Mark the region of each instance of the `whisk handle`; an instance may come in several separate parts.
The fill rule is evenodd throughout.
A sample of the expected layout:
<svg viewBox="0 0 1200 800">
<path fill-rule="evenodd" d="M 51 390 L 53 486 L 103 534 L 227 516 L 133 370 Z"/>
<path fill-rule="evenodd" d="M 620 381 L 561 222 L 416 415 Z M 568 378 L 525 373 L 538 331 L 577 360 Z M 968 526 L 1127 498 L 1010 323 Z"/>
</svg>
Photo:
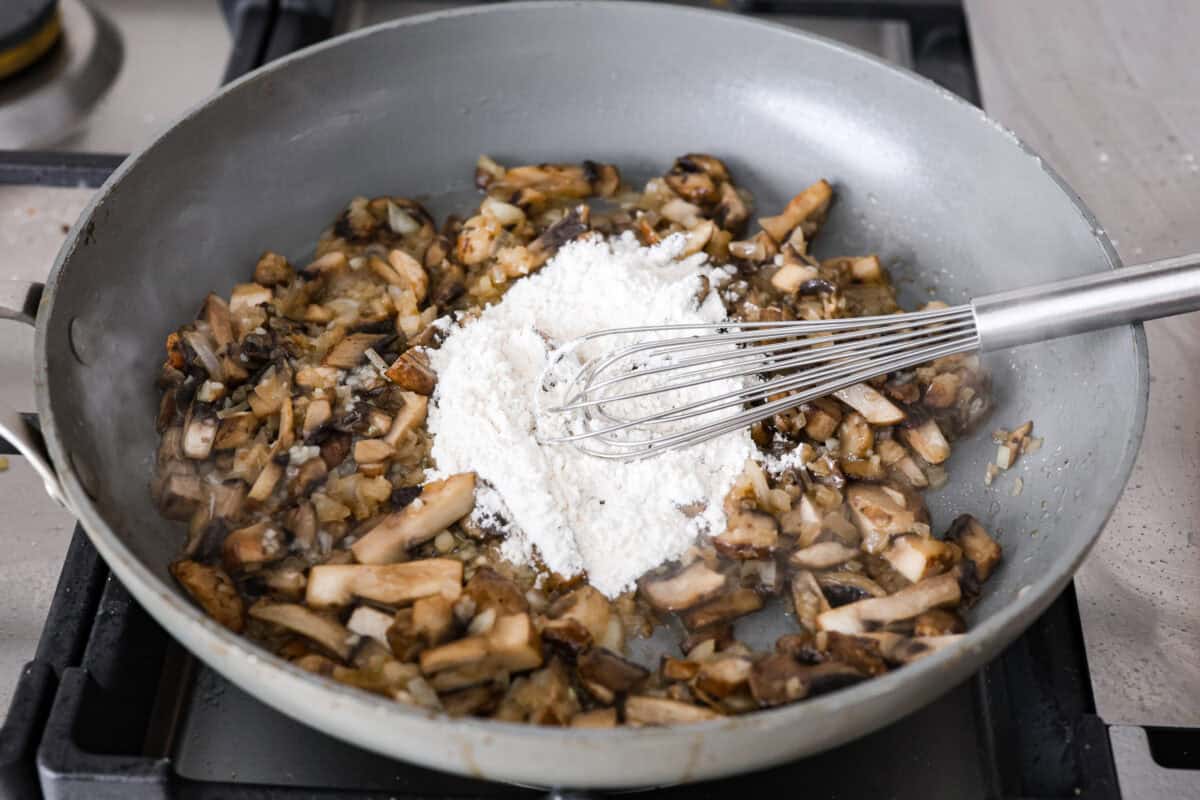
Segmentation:
<svg viewBox="0 0 1200 800">
<path fill-rule="evenodd" d="M 1200 310 L 1200 254 L 1192 254 L 1096 274 L 976 298 L 972 302 L 982 350 L 994 350 L 1136 322 Z"/>
</svg>

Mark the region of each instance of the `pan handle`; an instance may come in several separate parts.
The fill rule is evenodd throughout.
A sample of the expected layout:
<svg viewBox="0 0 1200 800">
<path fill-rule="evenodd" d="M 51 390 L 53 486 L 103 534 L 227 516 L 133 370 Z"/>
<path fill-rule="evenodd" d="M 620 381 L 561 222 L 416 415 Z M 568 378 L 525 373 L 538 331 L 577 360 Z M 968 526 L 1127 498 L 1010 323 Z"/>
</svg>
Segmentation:
<svg viewBox="0 0 1200 800">
<path fill-rule="evenodd" d="M 42 479 L 48 494 L 58 503 L 69 510 L 63 491 L 40 432 L 28 419 L 0 400 L 0 436 L 15 448 L 17 452 L 24 456 Z M 40 283 L 6 280 L 0 282 L 0 319 L 8 319 L 34 326 L 44 285 Z"/>
</svg>

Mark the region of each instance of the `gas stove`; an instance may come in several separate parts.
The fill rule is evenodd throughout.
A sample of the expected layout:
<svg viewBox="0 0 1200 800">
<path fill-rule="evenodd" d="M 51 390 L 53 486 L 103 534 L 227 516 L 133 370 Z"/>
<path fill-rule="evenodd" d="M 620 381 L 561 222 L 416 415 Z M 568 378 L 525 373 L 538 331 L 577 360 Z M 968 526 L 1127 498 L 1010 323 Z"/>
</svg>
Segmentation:
<svg viewBox="0 0 1200 800">
<path fill-rule="evenodd" d="M 535 797 L 549 792 L 471 780 L 392 761 L 328 737 L 267 708 L 191 657 L 133 601 L 76 527 L 33 658 L 20 673 L 0 738 L 0 796 L 63 798 L 334 798 Z M 997 660 L 929 706 L 868 737 L 813 758 L 737 778 L 656 791 L 657 796 L 715 798 L 755 792 L 802 792 L 807 798 L 1143 798 L 1200 796 L 1200 732 L 1107 726 L 1096 713 L 1075 591 L 1070 588 Z M 0 64 L 8 46 L 45 29 L 56 5 L 61 37 L 12 78 L 0 80 L 0 193 L 0 207 L 51 206 L 70 216 L 131 149 L 147 141 L 158 127 L 216 86 L 277 57 L 335 34 L 395 17 L 462 4 L 403 0 L 230 0 L 219 3 L 154 4 L 144 0 L 21 2 L 28 12 L 9 39 L 0 16 Z M 734 13 L 747 13 L 842 40 L 919 72 L 972 102 L 980 101 L 960 0 L 780 0 L 712 3 Z M 73 92 L 74 104 L 49 118 L 47 94 L 62 93 L 83 63 L 95 72 Z M 168 60 L 179 69 L 171 76 L 149 74 Z M 6 125 L 11 107 L 20 108 L 19 124 Z M 565 787 L 550 796 L 583 796 Z M 230 36 L 217 26 L 223 12 Z"/>
</svg>

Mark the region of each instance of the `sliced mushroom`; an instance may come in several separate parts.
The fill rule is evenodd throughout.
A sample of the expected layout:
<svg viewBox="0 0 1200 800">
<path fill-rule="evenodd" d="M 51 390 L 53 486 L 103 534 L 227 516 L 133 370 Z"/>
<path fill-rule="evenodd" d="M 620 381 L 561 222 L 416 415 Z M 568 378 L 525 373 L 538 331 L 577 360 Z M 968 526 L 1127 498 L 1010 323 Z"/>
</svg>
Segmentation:
<svg viewBox="0 0 1200 800">
<path fill-rule="evenodd" d="M 394 249 L 388 252 L 388 263 L 394 272 L 401 280 L 403 286 L 413 292 L 417 303 L 423 303 L 428 295 L 429 279 L 424 267 L 415 258 L 401 250 Z"/>
<path fill-rule="evenodd" d="M 720 185 L 719 202 L 713 212 L 713 220 L 723 229 L 735 235 L 739 234 L 750 216 L 750 209 L 747 203 L 742 197 L 732 183 L 724 182 Z"/>
<path fill-rule="evenodd" d="M 946 534 L 946 538 L 958 544 L 966 558 L 974 563 L 976 574 L 981 581 L 986 581 L 1001 559 L 1001 547 L 975 518 L 968 514 L 963 514 L 954 520 Z"/>
<path fill-rule="evenodd" d="M 830 658 L 847 665 L 868 676 L 876 676 L 888 671 L 882 655 L 879 643 L 872 639 L 833 631 L 823 633 Z"/>
<path fill-rule="evenodd" d="M 387 378 L 403 389 L 422 395 L 428 396 L 432 394 L 436 383 L 436 374 L 430 369 L 428 359 L 420 348 L 411 348 L 403 353 L 385 372 Z"/>
<path fill-rule="evenodd" d="M 702 664 L 694 680 L 695 688 L 714 698 L 725 698 L 747 686 L 753 665 L 749 658 L 738 656 L 718 656 Z"/>
<path fill-rule="evenodd" d="M 404 404 L 396 414 L 389 430 L 383 438 L 385 442 L 394 447 L 398 446 L 406 433 L 414 430 L 426 420 L 429 398 L 423 395 L 408 391 L 400 393 Z"/>
<path fill-rule="evenodd" d="M 453 601 L 442 594 L 436 594 L 415 600 L 412 607 L 412 626 L 414 634 L 428 647 L 436 646 L 450 640 L 454 634 L 456 623 L 453 611 Z"/>
<path fill-rule="evenodd" d="M 356 559 L 365 564 L 382 564 L 402 559 L 409 548 L 428 540 L 470 512 L 474 505 L 475 473 L 464 473 L 427 484 L 422 488 L 420 497 L 400 510 L 390 514 L 351 546 Z"/>
<path fill-rule="evenodd" d="M 800 571 L 792 576 L 790 584 L 793 606 L 797 621 L 801 625 L 810 633 L 814 633 L 817 629 L 817 620 L 819 615 L 829 610 L 830 606 L 819 583 L 812 573 L 808 571 Z"/>
<path fill-rule="evenodd" d="M 951 574 L 943 574 L 914 584 L 886 597 L 866 599 L 826 611 L 818 616 L 817 623 L 821 629 L 846 633 L 858 633 L 877 629 L 888 623 L 911 619 L 932 608 L 957 604 L 962 596 L 957 577 Z"/>
<path fill-rule="evenodd" d="M 740 587 L 727 594 L 688 610 L 682 614 L 682 619 L 686 627 L 693 630 L 728 621 L 759 610 L 764 606 L 763 598 L 753 589 Z"/>
<path fill-rule="evenodd" d="M 158 502 L 160 513 L 169 519 L 180 520 L 187 520 L 193 513 L 207 498 L 203 481 L 199 476 L 189 473 L 178 472 L 168 475 L 162 482 Z"/>
<path fill-rule="evenodd" d="M 382 439 L 361 439 L 354 444 L 353 454 L 355 460 L 359 465 L 376 463 L 388 460 L 395 454 L 395 448 Z"/>
<path fill-rule="evenodd" d="M 811 236 L 823 221 L 832 200 L 832 187 L 824 180 L 820 180 L 793 197 L 780 215 L 759 219 L 760 226 L 777 242 L 784 242 L 794 228 L 801 225 L 805 226 L 807 235 Z"/>
<path fill-rule="evenodd" d="M 598 684 L 615 693 L 627 693 L 635 690 L 649 675 L 649 670 L 604 648 L 592 648 L 579 657 L 577 667 L 581 678 L 586 682 Z"/>
<path fill-rule="evenodd" d="M 265 521 L 230 532 L 222 544 L 222 557 L 225 567 L 230 570 L 238 570 L 276 560 L 285 556 L 287 551 L 287 545 L 283 533 Z"/>
<path fill-rule="evenodd" d="M 788 562 L 790 566 L 808 570 L 822 570 L 841 565 L 860 556 L 860 551 L 856 548 L 848 547 L 836 540 L 816 543 L 804 548 L 793 551 L 789 557 Z"/>
<path fill-rule="evenodd" d="M 593 642 L 599 643 L 605 640 L 612 615 L 612 607 L 606 597 L 590 585 L 585 584 L 565 595 L 554 603 L 547 612 L 551 619 L 548 624 L 553 625 L 554 621 L 567 619 L 576 621 L 587 630 Z"/>
<path fill-rule="evenodd" d="M 962 640 L 964 635 L 953 635 L 925 636 L 910 638 L 902 638 L 890 649 L 887 655 L 889 660 L 899 664 L 908 664 Z"/>
<path fill-rule="evenodd" d="M 284 256 L 268 250 L 261 255 L 254 269 L 254 282 L 266 286 L 272 286 L 289 283 L 295 276 L 294 271 Z"/>
<path fill-rule="evenodd" d="M 348 335 L 330 349 L 323 360 L 322 365 L 339 369 L 354 369 L 362 363 L 366 355 L 367 350 L 377 347 L 380 343 L 387 341 L 388 336 L 375 333 L 353 333 Z"/>
<path fill-rule="evenodd" d="M 863 483 L 856 483 L 847 490 L 847 498 L 851 512 L 852 520 L 862 533 L 863 547 L 869 553 L 881 553 L 895 536 L 914 532 L 918 523 L 916 511 L 909 507 L 909 499 L 895 489 Z"/>
<path fill-rule="evenodd" d="M 821 572 L 815 579 L 830 607 L 836 608 L 859 600 L 875 597 L 886 597 L 888 593 L 883 586 L 861 573 L 846 571 Z"/>
<path fill-rule="evenodd" d="M 731 515 L 728 519 L 726 530 L 712 539 L 713 544 L 721 554 L 734 559 L 753 559 L 767 557 L 777 545 L 779 536 L 779 526 L 774 517 L 764 512 L 749 510 L 744 510 Z"/>
<path fill-rule="evenodd" d="M 863 415 L 869 423 L 882 426 L 893 425 L 902 421 L 907 417 L 905 413 L 870 385 L 864 383 L 860 383 L 834 392 L 834 396 Z"/>
<path fill-rule="evenodd" d="M 854 411 L 844 417 L 840 426 L 838 436 L 842 456 L 855 459 L 863 459 L 868 457 L 875 446 L 874 433 L 864 416 Z"/>
<path fill-rule="evenodd" d="M 182 560 L 171 563 L 169 570 L 171 574 L 204 611 L 218 623 L 236 633 L 241 633 L 244 627 L 245 607 L 236 586 L 230 577 L 219 568 L 189 560 Z"/>
<path fill-rule="evenodd" d="M 451 717 L 458 717 L 471 715 L 480 716 L 493 712 L 499 699 L 497 691 L 491 687 L 483 686 L 474 686 L 461 690 L 442 694 L 440 697 L 444 711 Z M 572 719 L 573 726 L 579 715 Z"/>
<path fill-rule="evenodd" d="M 508 614 L 523 613 L 529 611 L 529 604 L 523 592 L 514 582 L 504 577 L 489 567 L 480 567 L 474 574 L 464 587 L 463 594 L 473 601 L 476 615 L 490 609 L 499 614 Z"/>
<path fill-rule="evenodd" d="M 950 447 L 935 420 L 929 419 L 917 426 L 901 429 L 901 434 L 909 445 L 926 461 L 932 464 L 940 464 L 948 458 L 950 453 Z"/>
<path fill-rule="evenodd" d="M 315 642 L 344 660 L 349 657 L 357 636 L 333 619 L 317 613 L 299 604 L 259 601 L 250 607 L 248 613 L 250 617 L 277 625 L 301 635 Z"/>
<path fill-rule="evenodd" d="M 513 681 L 501 702 L 494 716 L 497 720 L 545 725 L 567 725 L 579 710 L 579 704 L 571 687 L 567 672 L 561 661 L 554 659 L 545 667 Z"/>
<path fill-rule="evenodd" d="M 805 406 L 805 433 L 815 441 L 823 442 L 833 437 L 843 416 L 841 407 L 832 398 L 820 398 Z"/>
<path fill-rule="evenodd" d="M 586 627 L 573 618 L 552 619 L 541 620 L 540 628 L 543 639 L 551 644 L 555 645 L 570 654 L 576 655 L 590 648 L 593 643 L 593 637 Z"/>
<path fill-rule="evenodd" d="M 959 546 L 928 537 L 913 534 L 896 537 L 882 555 L 898 572 L 914 583 L 950 569 L 963 556 Z"/>
<path fill-rule="evenodd" d="M 806 667 L 790 656 L 782 653 L 773 653 L 757 660 L 753 665 L 747 680 L 752 695 L 761 707 L 770 707 L 793 702 L 804 698 L 808 694 L 809 685 L 806 679 Z"/>
<path fill-rule="evenodd" d="M 965 633 L 966 625 L 963 619 L 956 612 L 945 609 L 932 609 L 917 616 L 914 621 L 913 634 L 917 637 L 931 637 Z"/>
<path fill-rule="evenodd" d="M 693 607 L 717 595 L 725 588 L 727 580 L 724 575 L 709 568 L 703 561 L 698 560 L 670 576 L 646 579 L 641 582 L 640 589 L 642 595 L 650 605 L 661 611 L 682 611 Z"/>
<path fill-rule="evenodd" d="M 213 411 L 207 406 L 202 408 L 193 407 L 185 424 L 182 445 L 183 455 L 189 459 L 202 460 L 208 458 L 213 448 L 220 422 Z"/>
<path fill-rule="evenodd" d="M 627 698 L 624 705 L 624 717 L 627 724 L 638 726 L 652 726 L 686 724 L 715 720 L 721 717 L 717 712 L 698 706 L 665 698 L 640 695 L 636 695 Z"/>
<path fill-rule="evenodd" d="M 423 673 L 428 675 L 452 669 L 475 668 L 486 672 L 517 671 L 537 668 L 542 662 L 540 638 L 527 613 L 498 616 L 492 628 L 487 634 L 466 637 L 422 652 L 420 656 L 420 665 Z"/>
<path fill-rule="evenodd" d="M 391 605 L 404 604 L 423 597 L 441 595 L 452 600 L 461 594 L 463 563 L 453 559 L 434 558 L 394 564 L 375 565 L 367 564 L 318 564 L 310 570 L 305 602 L 316 608 L 343 606 L 349 604 L 355 597 Z"/>
<path fill-rule="evenodd" d="M 237 314 L 252 308 L 269 303 L 273 297 L 273 293 L 270 288 L 256 283 L 239 284 L 234 287 L 228 307 L 231 313 Z"/>
<path fill-rule="evenodd" d="M 688 681 L 695 677 L 700 668 L 700 664 L 694 661 L 674 658 L 664 655 L 660 665 L 660 673 L 665 681 Z"/>
<path fill-rule="evenodd" d="M 617 713 L 615 708 L 602 708 L 577 714 L 571 719 L 570 728 L 614 728 L 617 724 Z"/>
</svg>

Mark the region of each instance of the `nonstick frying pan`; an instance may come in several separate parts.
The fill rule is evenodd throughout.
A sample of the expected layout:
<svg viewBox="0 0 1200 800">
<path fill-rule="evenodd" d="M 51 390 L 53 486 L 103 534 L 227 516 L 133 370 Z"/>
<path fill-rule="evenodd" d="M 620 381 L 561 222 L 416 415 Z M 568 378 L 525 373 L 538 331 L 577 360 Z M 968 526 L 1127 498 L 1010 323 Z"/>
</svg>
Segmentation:
<svg viewBox="0 0 1200 800">
<path fill-rule="evenodd" d="M 469 208 L 473 159 L 485 152 L 504 162 L 601 160 L 619 164 L 630 177 L 648 177 L 687 151 L 707 151 L 723 157 L 766 214 L 819 176 L 836 184 L 837 203 L 818 243 L 819 255 L 879 252 L 914 304 L 934 290 L 948 301 L 1113 268 L 1118 257 L 1089 214 L 1049 168 L 1009 132 L 935 85 L 836 43 L 732 15 L 654 4 L 544 2 L 502 4 L 412 18 L 357 32 L 271 64 L 220 91 L 122 166 L 102 188 L 67 237 L 36 311 L 36 385 L 50 478 L 113 570 L 146 609 L 200 659 L 268 704 L 333 735 L 397 758 L 486 779 L 568 787 L 627 787 L 690 781 L 759 768 L 827 749 L 891 722 L 955 686 L 1012 641 L 1062 590 L 1096 538 L 1122 490 L 1137 451 L 1146 409 L 1148 358 L 1137 325 L 1015 350 L 987 361 L 995 382 L 997 426 L 1032 419 L 1046 446 L 1021 462 L 1022 493 L 1012 496 L 1013 476 L 986 488 L 982 476 L 995 450 L 985 429 L 955 448 L 949 485 L 928 499 L 938 528 L 962 510 L 978 514 L 1002 541 L 1006 560 L 988 585 L 963 642 L 877 680 L 776 710 L 685 727 L 596 731 L 548 729 L 434 715 L 313 677 L 210 622 L 172 583 L 165 568 L 181 546 L 182 532 L 158 516 L 148 492 L 155 449 L 156 377 L 166 334 L 190 317 L 207 291 L 228 292 L 267 247 L 303 260 L 321 227 L 354 195 L 403 194 L 424 198 L 436 214 Z M 751 639 L 786 621 L 778 610 L 739 625 L 739 635 Z M 37 458 L 37 444 L 13 414 L 4 416 L 9 435 Z M 12 313 L 29 298 L 8 287 Z"/>
</svg>

